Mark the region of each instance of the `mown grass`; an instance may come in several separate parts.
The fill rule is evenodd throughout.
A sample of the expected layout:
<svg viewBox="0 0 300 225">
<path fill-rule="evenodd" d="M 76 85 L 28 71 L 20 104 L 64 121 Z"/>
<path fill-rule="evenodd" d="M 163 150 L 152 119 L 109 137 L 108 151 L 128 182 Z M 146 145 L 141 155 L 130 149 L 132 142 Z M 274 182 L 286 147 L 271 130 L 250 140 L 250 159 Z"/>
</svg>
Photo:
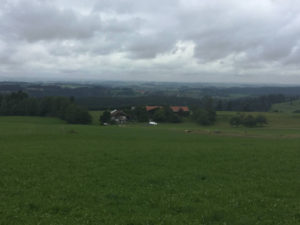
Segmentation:
<svg viewBox="0 0 300 225">
<path fill-rule="evenodd" d="M 70 224 L 74 225 L 95 224 L 133 225 L 160 224 L 218 224 L 238 225 L 269 224 L 295 225 L 300 224 L 300 141 L 299 118 L 281 114 L 267 114 L 271 124 L 264 128 L 246 129 L 229 127 L 227 120 L 233 114 L 224 112 L 220 114 L 218 122 L 214 127 L 200 127 L 194 124 L 163 124 L 156 127 L 149 127 L 143 124 L 131 124 L 124 127 L 112 126 L 105 127 L 97 126 L 68 125 L 61 121 L 54 119 L 22 117 L 0 117 L 0 225 L 21 224 Z M 184 129 L 190 129 L 192 133 L 185 133 Z"/>
</svg>

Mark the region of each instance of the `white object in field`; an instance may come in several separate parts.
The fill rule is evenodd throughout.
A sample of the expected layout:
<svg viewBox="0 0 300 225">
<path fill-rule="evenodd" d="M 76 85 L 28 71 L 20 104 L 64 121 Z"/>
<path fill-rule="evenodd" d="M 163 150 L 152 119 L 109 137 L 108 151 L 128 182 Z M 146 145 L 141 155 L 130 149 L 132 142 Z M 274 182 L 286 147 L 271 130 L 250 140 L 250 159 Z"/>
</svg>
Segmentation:
<svg viewBox="0 0 300 225">
<path fill-rule="evenodd" d="M 154 125 L 155 126 L 159 124 L 153 121 L 151 121 L 150 120 L 149 125 Z"/>
</svg>

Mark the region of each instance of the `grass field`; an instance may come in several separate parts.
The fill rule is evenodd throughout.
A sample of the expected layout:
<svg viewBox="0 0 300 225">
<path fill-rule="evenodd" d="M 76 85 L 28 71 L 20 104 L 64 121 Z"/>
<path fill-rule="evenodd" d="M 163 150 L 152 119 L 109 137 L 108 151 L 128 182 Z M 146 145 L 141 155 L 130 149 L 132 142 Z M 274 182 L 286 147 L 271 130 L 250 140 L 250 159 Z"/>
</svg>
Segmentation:
<svg viewBox="0 0 300 225">
<path fill-rule="evenodd" d="M 161 124 L 156 127 L 149 127 L 144 124 L 132 124 L 124 126 L 68 125 L 59 120 L 46 118 L 16 117 L 0 117 L 0 225 L 6 225 L 51 225 L 74 225 L 97 224 L 120 225 L 205 225 L 252 225 L 256 224 L 275 225 L 300 225 L 300 116 L 276 113 L 265 113 L 270 123 L 267 127 L 250 129 L 229 127 L 227 120 L 233 113 L 219 113 L 217 124 L 211 127 L 203 127 L 188 123 L 178 124 Z M 184 129 L 190 129 L 191 133 L 185 133 Z"/>
<path fill-rule="evenodd" d="M 273 104 L 270 111 L 275 111 L 289 113 L 293 113 L 295 111 L 300 111 L 300 100 L 295 100 L 293 101 L 287 102 L 275 104 Z"/>
</svg>

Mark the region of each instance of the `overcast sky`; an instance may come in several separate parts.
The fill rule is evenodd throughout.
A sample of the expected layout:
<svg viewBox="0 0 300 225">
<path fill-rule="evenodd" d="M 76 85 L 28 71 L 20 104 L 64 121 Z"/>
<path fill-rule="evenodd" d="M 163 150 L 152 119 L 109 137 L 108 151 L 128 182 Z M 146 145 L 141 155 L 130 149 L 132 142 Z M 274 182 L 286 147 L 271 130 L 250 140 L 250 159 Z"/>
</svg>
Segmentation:
<svg viewBox="0 0 300 225">
<path fill-rule="evenodd" d="M 300 84 L 300 0 L 253 0 L 249 1 L 233 0 L 83 0 L 0 0 L 0 80 L 97 80 L 181 81 L 188 82 L 198 82 L 289 83 Z"/>
</svg>

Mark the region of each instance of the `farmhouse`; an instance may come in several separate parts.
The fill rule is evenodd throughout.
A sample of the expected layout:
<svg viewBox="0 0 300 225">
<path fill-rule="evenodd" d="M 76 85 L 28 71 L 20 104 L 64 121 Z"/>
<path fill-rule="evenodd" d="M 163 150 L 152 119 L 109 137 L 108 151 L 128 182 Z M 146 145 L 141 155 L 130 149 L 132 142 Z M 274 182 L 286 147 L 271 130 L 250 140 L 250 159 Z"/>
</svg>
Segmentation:
<svg viewBox="0 0 300 225">
<path fill-rule="evenodd" d="M 172 112 L 177 113 L 181 113 L 188 114 L 190 112 L 189 107 L 185 106 L 170 106 L 170 110 L 171 108 Z M 163 108 L 162 106 L 146 106 L 146 111 L 152 113 L 158 109 Z"/>
<path fill-rule="evenodd" d="M 116 109 L 110 112 L 111 116 L 111 120 L 117 123 L 121 124 L 126 123 L 127 119 L 127 114 L 120 110 L 116 110 Z"/>
<path fill-rule="evenodd" d="M 185 106 L 172 106 L 170 107 L 173 112 L 175 113 L 179 113 L 180 111 L 188 113 L 189 111 L 189 107 Z"/>
<path fill-rule="evenodd" d="M 162 106 L 146 106 L 146 111 L 151 113 L 152 112 L 153 112 L 158 109 L 162 108 Z"/>
</svg>

